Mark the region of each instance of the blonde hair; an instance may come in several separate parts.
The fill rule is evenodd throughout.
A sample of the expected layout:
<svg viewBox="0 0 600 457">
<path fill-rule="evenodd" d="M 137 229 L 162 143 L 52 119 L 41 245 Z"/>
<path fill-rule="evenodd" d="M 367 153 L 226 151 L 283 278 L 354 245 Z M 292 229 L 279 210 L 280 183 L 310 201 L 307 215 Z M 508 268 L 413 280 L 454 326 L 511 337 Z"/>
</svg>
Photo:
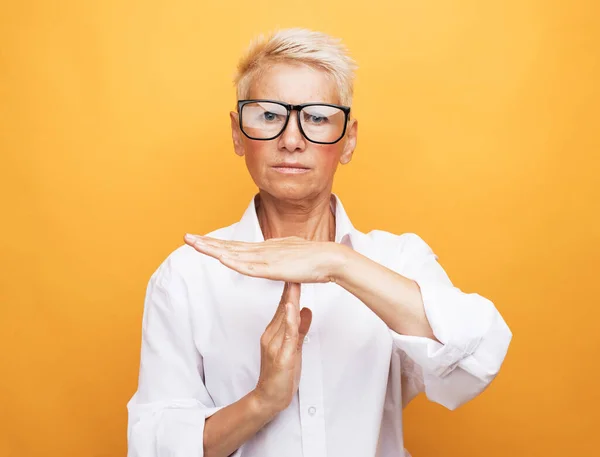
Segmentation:
<svg viewBox="0 0 600 457">
<path fill-rule="evenodd" d="M 334 38 L 324 33 L 298 28 L 293 28 L 274 31 L 267 36 L 261 35 L 255 38 L 239 61 L 234 79 L 237 90 L 238 100 L 247 98 L 253 81 L 268 64 L 280 62 L 295 62 L 308 65 L 323 70 L 333 78 L 338 88 L 341 104 L 350 106 L 352 102 L 353 91 L 354 73 L 357 68 L 355 61 L 349 56 L 347 48 L 342 44 L 340 39 Z"/>
</svg>

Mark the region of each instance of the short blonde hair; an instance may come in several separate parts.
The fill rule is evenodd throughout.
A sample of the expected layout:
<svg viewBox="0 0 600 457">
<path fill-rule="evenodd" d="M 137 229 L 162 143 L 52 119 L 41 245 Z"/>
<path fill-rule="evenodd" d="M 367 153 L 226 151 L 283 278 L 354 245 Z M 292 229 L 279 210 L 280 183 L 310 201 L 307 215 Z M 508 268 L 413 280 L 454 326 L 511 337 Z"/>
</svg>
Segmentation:
<svg viewBox="0 0 600 457">
<path fill-rule="evenodd" d="M 349 55 L 347 48 L 342 44 L 340 39 L 334 38 L 324 33 L 298 28 L 293 28 L 275 31 L 266 36 L 260 35 L 252 42 L 238 64 L 234 80 L 237 90 L 238 99 L 247 99 L 253 80 L 270 64 L 280 62 L 295 62 L 308 65 L 325 71 L 333 78 L 338 88 L 341 104 L 350 106 L 352 102 L 354 75 L 357 66 L 355 62 Z"/>
</svg>

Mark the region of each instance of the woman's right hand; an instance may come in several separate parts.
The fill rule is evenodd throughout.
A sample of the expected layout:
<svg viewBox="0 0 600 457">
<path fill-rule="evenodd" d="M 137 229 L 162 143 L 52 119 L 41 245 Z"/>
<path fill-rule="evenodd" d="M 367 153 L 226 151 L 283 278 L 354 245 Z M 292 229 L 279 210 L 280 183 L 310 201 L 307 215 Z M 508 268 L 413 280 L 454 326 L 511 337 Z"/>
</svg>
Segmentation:
<svg viewBox="0 0 600 457">
<path fill-rule="evenodd" d="M 306 307 L 301 310 L 299 306 L 300 290 L 300 283 L 286 283 L 280 302 L 274 316 L 261 337 L 261 364 L 259 380 L 254 392 L 261 404 L 277 413 L 286 408 L 291 402 L 298 389 L 300 378 L 302 362 L 302 349 L 304 338 L 310 327 L 312 319 L 312 311 Z"/>
</svg>

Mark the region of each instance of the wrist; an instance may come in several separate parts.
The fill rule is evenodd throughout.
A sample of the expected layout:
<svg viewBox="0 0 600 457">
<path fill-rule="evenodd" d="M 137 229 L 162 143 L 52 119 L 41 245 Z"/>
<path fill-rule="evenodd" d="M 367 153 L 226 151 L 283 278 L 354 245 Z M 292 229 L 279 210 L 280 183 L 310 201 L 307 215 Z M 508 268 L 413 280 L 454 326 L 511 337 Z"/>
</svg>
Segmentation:
<svg viewBox="0 0 600 457">
<path fill-rule="evenodd" d="M 328 257 L 329 261 L 328 276 L 330 282 L 338 283 L 342 282 L 348 270 L 348 266 L 350 262 L 353 250 L 346 246 L 338 243 L 332 243 L 332 252 Z"/>
<path fill-rule="evenodd" d="M 250 392 L 248 396 L 250 407 L 254 415 L 262 418 L 266 421 L 272 420 L 281 410 L 267 400 L 255 389 Z"/>
</svg>

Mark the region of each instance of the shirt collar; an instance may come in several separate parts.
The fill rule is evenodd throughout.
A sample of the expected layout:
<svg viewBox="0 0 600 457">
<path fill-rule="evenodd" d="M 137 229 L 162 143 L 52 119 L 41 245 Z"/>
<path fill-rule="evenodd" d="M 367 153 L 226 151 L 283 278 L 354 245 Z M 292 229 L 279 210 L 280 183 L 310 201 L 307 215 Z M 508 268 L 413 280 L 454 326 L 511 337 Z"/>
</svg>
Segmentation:
<svg viewBox="0 0 600 457">
<path fill-rule="evenodd" d="M 256 212 L 256 200 L 259 194 L 256 194 L 251 200 L 241 219 L 237 224 L 234 230 L 233 239 L 238 241 L 255 242 L 260 242 L 264 241 L 264 237 L 262 233 Z M 336 225 L 336 229 L 335 242 L 347 245 L 352 248 L 355 240 L 359 233 L 354 228 L 345 210 L 341 201 L 337 195 L 331 194 L 330 206 L 335 215 Z"/>
</svg>

